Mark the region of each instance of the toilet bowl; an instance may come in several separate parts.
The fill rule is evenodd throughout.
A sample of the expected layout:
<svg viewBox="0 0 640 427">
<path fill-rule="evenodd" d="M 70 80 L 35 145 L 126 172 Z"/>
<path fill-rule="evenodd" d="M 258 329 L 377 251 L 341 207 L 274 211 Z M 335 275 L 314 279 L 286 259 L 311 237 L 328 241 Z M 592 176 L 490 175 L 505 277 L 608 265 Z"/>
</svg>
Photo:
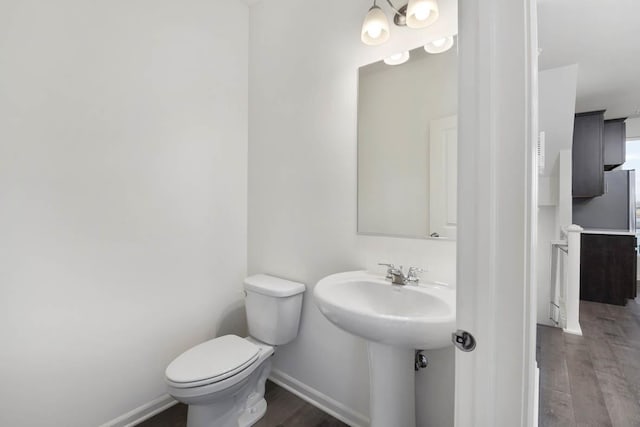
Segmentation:
<svg viewBox="0 0 640 427">
<path fill-rule="evenodd" d="M 267 405 L 264 397 L 265 383 L 271 368 L 270 358 L 278 345 L 286 344 L 297 337 L 304 284 L 265 275 L 255 275 L 245 279 L 247 321 L 250 337 L 243 338 L 233 335 L 227 335 L 213 339 L 195 346 L 178 356 L 166 369 L 165 378 L 169 394 L 177 400 L 189 405 L 187 427 L 248 427 L 257 422 L 266 412 Z"/>
</svg>

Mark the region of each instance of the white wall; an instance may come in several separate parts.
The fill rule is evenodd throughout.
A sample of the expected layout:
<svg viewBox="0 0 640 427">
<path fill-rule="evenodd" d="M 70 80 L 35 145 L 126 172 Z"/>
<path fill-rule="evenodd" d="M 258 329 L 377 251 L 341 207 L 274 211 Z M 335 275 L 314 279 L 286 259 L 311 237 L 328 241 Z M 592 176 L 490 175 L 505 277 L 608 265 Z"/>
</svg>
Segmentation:
<svg viewBox="0 0 640 427">
<path fill-rule="evenodd" d="M 573 138 L 573 126 L 575 110 L 576 88 L 578 68 L 576 64 L 547 70 L 539 72 L 539 130 L 545 132 L 545 167 L 543 173 L 539 178 L 539 192 L 537 270 L 538 292 L 537 323 L 550 324 L 549 315 L 551 264 L 551 241 L 559 238 L 560 226 L 570 225 L 560 222 L 570 222 L 562 212 L 571 212 L 571 206 L 565 206 L 571 203 L 570 188 L 564 188 L 560 194 L 560 151 L 571 150 Z"/>
<path fill-rule="evenodd" d="M 323 317 L 314 304 L 311 291 L 318 280 L 331 273 L 373 267 L 376 262 L 383 261 L 429 267 L 428 278 L 455 283 L 455 242 L 358 236 L 356 232 L 356 186 L 357 70 L 359 66 L 376 61 L 397 50 L 413 48 L 456 26 L 455 1 L 440 1 L 442 19 L 429 29 L 420 31 L 392 29 L 391 42 L 378 48 L 365 47 L 359 40 L 360 24 L 371 3 L 365 0 L 350 2 L 330 0 L 318 7 L 317 3 L 292 0 L 269 0 L 251 6 L 250 19 L 249 233 L 249 273 L 265 272 L 305 282 L 309 290 L 305 295 L 300 333 L 296 341 L 278 349 L 274 362 L 275 368 L 361 414 L 368 414 L 368 380 L 366 347 L 364 341 L 340 331 Z M 449 348 L 433 356 L 430 368 L 419 374 L 417 384 L 419 426 L 453 426 L 453 349 Z"/>
<path fill-rule="evenodd" d="M 187 347 L 215 335 L 219 326 L 235 323 L 228 311 L 241 302 L 241 287 L 246 265 L 246 230 L 248 9 L 241 1 L 109 1 L 0 1 L 0 338 L 3 344 L 0 353 L 0 426 L 96 426 L 166 393 L 162 375 L 167 364 Z"/>
<path fill-rule="evenodd" d="M 575 112 L 576 89 L 578 66 L 575 64 L 547 70 L 539 72 L 539 99 L 540 131 L 545 133 L 545 166 L 543 172 L 539 178 L 539 205 L 557 205 L 558 197 L 557 189 L 558 181 L 559 152 L 562 150 L 571 149 L 573 133 L 573 119 Z"/>
</svg>

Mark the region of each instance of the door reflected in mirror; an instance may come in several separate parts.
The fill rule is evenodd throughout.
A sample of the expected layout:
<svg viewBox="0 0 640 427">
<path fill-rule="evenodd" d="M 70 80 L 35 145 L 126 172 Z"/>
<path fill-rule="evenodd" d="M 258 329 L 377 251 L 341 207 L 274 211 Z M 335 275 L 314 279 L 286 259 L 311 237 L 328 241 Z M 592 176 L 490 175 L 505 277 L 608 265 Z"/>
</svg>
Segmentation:
<svg viewBox="0 0 640 427">
<path fill-rule="evenodd" d="M 458 61 L 456 45 L 451 50 L 437 54 L 429 54 L 422 47 L 409 51 L 410 60 L 398 65 L 389 65 L 382 60 L 359 68 L 358 103 L 358 234 L 365 234 L 421 238 L 442 238 L 455 239 L 457 208 L 457 121 Z"/>
</svg>

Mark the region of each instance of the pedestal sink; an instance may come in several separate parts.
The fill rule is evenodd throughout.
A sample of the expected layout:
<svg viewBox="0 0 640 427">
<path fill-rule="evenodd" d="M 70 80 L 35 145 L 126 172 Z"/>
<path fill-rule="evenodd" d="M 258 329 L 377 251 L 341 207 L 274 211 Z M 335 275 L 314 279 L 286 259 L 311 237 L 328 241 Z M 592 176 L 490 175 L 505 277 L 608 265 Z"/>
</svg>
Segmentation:
<svg viewBox="0 0 640 427">
<path fill-rule="evenodd" d="M 356 271 L 330 275 L 318 282 L 314 290 L 314 299 L 321 312 L 338 328 L 368 340 L 370 388 L 370 413 L 371 427 L 415 427 L 415 375 L 413 362 L 415 350 L 426 350 L 442 348 L 452 345 L 450 340 L 451 334 L 455 329 L 455 291 L 444 284 L 426 282 L 401 286 L 391 284 L 382 276 L 363 271 Z"/>
</svg>

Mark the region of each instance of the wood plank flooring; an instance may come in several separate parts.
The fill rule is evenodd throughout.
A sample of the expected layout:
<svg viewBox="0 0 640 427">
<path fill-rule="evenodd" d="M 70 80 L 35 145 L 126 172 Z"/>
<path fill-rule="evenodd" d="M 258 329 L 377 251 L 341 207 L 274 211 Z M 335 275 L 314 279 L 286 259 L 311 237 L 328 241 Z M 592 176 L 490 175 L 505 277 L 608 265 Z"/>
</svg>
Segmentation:
<svg viewBox="0 0 640 427">
<path fill-rule="evenodd" d="M 255 427 L 346 427 L 347 425 L 309 404 L 295 395 L 268 380 L 266 384 L 265 397 L 268 405 L 266 415 L 253 426 Z M 139 427 L 186 427 L 187 413 L 187 406 L 179 403 L 140 424 Z"/>
<path fill-rule="evenodd" d="M 640 427 L 640 299 L 630 300 L 626 307 L 580 301 L 580 322 L 583 332 L 583 337 L 563 333 L 561 329 L 538 325 L 537 339 L 538 363 L 540 370 L 540 402 L 539 425 L 543 427 L 580 427 L 584 426 L 605 427 Z"/>
</svg>

